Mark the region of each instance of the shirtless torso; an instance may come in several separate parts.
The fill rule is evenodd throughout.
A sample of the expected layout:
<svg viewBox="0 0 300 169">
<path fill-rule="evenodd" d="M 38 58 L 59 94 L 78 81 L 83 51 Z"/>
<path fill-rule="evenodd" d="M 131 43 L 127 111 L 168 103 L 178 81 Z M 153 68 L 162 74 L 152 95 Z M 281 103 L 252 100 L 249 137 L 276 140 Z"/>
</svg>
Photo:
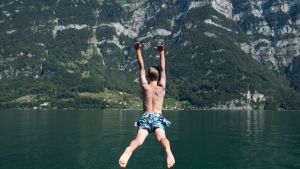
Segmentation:
<svg viewBox="0 0 300 169">
<path fill-rule="evenodd" d="M 163 105 L 163 102 L 165 94 L 165 87 L 159 86 L 154 84 L 158 82 L 154 82 L 155 83 L 146 84 L 145 83 L 142 87 L 142 92 L 143 102 L 144 112 L 152 112 L 161 113 Z"/>
<path fill-rule="evenodd" d="M 160 67 L 159 72 L 160 78 L 156 80 L 151 81 L 147 81 L 144 65 L 140 48 L 140 44 L 136 44 L 137 54 L 137 58 L 140 70 L 140 83 L 142 91 L 143 102 L 143 106 L 144 112 L 153 112 L 160 113 L 162 112 L 163 102 L 165 94 L 166 81 L 165 62 L 164 47 L 162 46 L 158 46 L 158 50 L 160 55 Z"/>
</svg>

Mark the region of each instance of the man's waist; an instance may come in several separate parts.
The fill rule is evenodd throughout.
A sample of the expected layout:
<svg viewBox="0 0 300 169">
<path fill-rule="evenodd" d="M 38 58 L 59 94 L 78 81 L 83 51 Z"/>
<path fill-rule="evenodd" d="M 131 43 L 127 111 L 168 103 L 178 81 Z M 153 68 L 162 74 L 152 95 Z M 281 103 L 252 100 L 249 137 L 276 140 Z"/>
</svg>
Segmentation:
<svg viewBox="0 0 300 169">
<path fill-rule="evenodd" d="M 148 111 L 144 111 L 143 115 L 144 113 L 144 115 L 148 114 L 152 114 L 157 115 L 155 114 L 159 115 L 162 115 L 162 113 L 160 112 Z"/>
</svg>

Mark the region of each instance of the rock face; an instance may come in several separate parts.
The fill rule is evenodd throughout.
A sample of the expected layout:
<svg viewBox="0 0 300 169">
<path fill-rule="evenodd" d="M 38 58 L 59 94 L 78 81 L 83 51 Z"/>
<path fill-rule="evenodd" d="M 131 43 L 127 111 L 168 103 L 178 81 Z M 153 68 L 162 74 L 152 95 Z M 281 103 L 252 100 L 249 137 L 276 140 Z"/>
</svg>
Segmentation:
<svg viewBox="0 0 300 169">
<path fill-rule="evenodd" d="M 286 98 L 298 97 L 298 93 L 289 87 L 290 83 L 296 90 L 300 88 L 298 84 L 300 67 L 297 59 L 300 54 L 300 39 L 299 35 L 300 23 L 300 2 L 296 0 L 287 1 L 247 0 L 157 0 L 59 0 L 55 1 L 41 0 L 14 0 L 0 2 L 0 92 L 0 103 L 11 104 L 29 97 L 28 106 L 35 100 L 34 106 L 39 106 L 46 102 L 48 106 L 63 104 L 71 106 L 79 101 L 89 104 L 95 101 L 80 98 L 82 92 L 98 92 L 105 89 L 127 92 L 133 94 L 137 93 L 136 75 L 137 71 L 135 54 L 131 44 L 139 40 L 144 43 L 145 64 L 149 65 L 158 63 L 158 57 L 153 48 L 158 42 L 167 44 L 167 64 L 172 66 L 168 73 L 170 88 L 169 97 L 182 101 L 186 101 L 194 107 L 208 107 L 232 109 L 262 109 L 266 107 L 281 108 L 290 108 L 289 104 L 282 100 L 280 90 L 287 94 Z M 276 73 L 281 73 L 283 77 L 278 77 Z"/>
<path fill-rule="evenodd" d="M 247 46 L 255 50 L 246 50 L 246 53 L 250 53 L 253 58 L 272 69 L 277 70 L 287 67 L 291 64 L 294 57 L 300 57 L 300 2 L 296 0 L 286 1 L 277 1 L 259 0 L 255 1 L 223 0 L 202 0 L 198 1 L 189 1 L 189 9 L 200 8 L 206 6 L 210 6 L 218 12 L 228 18 L 231 19 L 241 26 L 242 26 L 244 30 L 251 39 Z M 243 51 L 245 48 L 245 44 L 241 44 Z"/>
<path fill-rule="evenodd" d="M 300 35 L 300 29 L 299 25 L 300 17 L 300 2 L 296 0 L 286 1 L 268 1 L 264 0 L 252 1 L 244 1 L 243 3 L 233 0 L 233 6 L 234 14 L 233 18 L 238 24 L 242 26 L 247 33 L 251 38 L 250 44 L 255 49 L 252 53 L 252 57 L 265 64 L 270 68 L 277 70 L 289 66 L 292 62 L 293 58 L 300 56 L 300 49 L 299 45 Z"/>
</svg>

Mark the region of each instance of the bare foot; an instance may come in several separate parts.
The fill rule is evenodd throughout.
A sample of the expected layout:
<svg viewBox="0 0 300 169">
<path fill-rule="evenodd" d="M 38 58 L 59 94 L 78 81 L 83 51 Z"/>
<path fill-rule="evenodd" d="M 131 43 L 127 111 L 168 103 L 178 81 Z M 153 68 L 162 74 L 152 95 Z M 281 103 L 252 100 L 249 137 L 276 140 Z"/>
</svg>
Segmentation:
<svg viewBox="0 0 300 169">
<path fill-rule="evenodd" d="M 166 149 L 165 152 L 166 150 L 167 158 L 167 167 L 169 168 L 173 167 L 173 166 L 175 163 L 175 159 L 170 149 Z"/>
<path fill-rule="evenodd" d="M 122 155 L 119 160 L 119 164 L 121 168 L 125 168 L 130 157 L 131 157 L 132 153 L 132 151 L 130 147 L 127 147 Z"/>
</svg>

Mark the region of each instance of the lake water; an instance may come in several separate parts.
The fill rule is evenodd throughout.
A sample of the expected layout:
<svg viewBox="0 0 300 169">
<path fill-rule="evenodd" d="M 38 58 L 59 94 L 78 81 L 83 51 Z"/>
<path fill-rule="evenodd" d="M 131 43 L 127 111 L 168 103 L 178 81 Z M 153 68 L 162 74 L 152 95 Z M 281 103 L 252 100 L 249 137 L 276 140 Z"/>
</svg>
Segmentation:
<svg viewBox="0 0 300 169">
<path fill-rule="evenodd" d="M 127 111 L 113 110 L 103 111 L 97 110 L 75 111 L 60 111 L 56 110 L 46 111 L 8 111 L 0 110 L 0 169 L 117 169 L 119 158 L 124 149 L 135 135 L 136 129 L 133 125 L 139 115 L 139 111 Z M 300 112 L 263 112 L 251 111 L 247 112 L 235 111 L 166 111 L 163 115 L 173 123 L 167 130 L 167 135 L 170 141 L 176 161 L 175 168 L 181 169 L 300 169 Z M 142 147 L 138 148 L 129 161 L 127 168 L 132 169 L 164 169 L 166 165 L 164 152 L 153 135 L 150 135 Z"/>
</svg>

